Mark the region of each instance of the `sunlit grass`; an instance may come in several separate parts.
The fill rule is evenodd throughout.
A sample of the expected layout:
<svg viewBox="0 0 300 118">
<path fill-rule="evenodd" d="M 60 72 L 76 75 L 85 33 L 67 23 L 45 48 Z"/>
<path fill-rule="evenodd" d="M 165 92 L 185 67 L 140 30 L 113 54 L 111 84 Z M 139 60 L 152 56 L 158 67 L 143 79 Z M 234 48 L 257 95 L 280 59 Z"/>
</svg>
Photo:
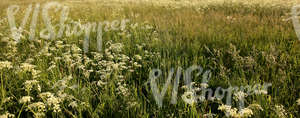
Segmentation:
<svg viewBox="0 0 300 118">
<path fill-rule="evenodd" d="M 0 25 L 0 47 L 0 75 L 1 81 L 0 102 L 0 115 L 11 115 L 25 117 L 159 117 L 202 117 L 212 115 L 216 117 L 226 117 L 226 110 L 231 110 L 237 107 L 236 103 L 229 109 L 223 105 L 225 100 L 206 101 L 192 105 L 187 104 L 183 101 L 181 96 L 187 93 L 181 88 L 184 84 L 181 78 L 178 97 L 178 101 L 176 105 L 171 104 L 172 88 L 168 89 L 161 108 L 157 105 L 148 82 L 151 69 L 160 68 L 163 72 L 159 86 L 163 85 L 172 67 L 176 70 L 180 67 L 185 69 L 193 65 L 198 65 L 212 72 L 212 77 L 208 84 L 214 90 L 218 87 L 226 88 L 230 86 L 242 86 L 268 83 L 272 83 L 267 95 L 255 95 L 246 98 L 247 113 L 251 113 L 249 109 L 253 112 L 252 117 L 299 117 L 300 82 L 299 78 L 300 72 L 300 46 L 293 27 L 291 20 L 284 21 L 290 17 L 290 7 L 299 1 L 293 0 L 269 0 L 265 1 L 255 0 L 226 1 L 222 0 L 165 0 L 149 1 L 143 0 L 139 1 L 129 0 L 87 0 L 59 1 L 70 8 L 69 19 L 76 21 L 81 21 L 81 23 L 119 20 L 126 19 L 130 20 L 125 29 L 105 32 L 103 36 L 104 43 L 102 52 L 95 52 L 96 33 L 91 33 L 90 48 L 88 53 L 83 53 L 83 42 L 84 36 L 65 36 L 61 39 L 47 40 L 39 38 L 35 40 L 29 40 L 26 32 L 20 43 L 15 43 L 11 37 L 8 23 L 6 19 L 6 9 L 11 5 L 19 5 L 24 10 L 30 4 L 39 3 L 43 6 L 47 0 L 14 0 L 12 1 L 0 1 L 0 17 L 3 21 Z M 25 11 L 19 11 L 16 16 L 19 25 L 23 19 Z M 37 31 L 41 31 L 45 26 L 40 15 Z M 53 12 L 54 22 L 58 24 L 59 14 Z M 191 78 L 197 84 L 201 84 L 201 78 Z M 28 32 L 30 24 L 28 23 L 25 28 Z M 231 116 L 238 117 L 238 113 Z M 254 106 L 257 110 L 252 109 Z"/>
</svg>

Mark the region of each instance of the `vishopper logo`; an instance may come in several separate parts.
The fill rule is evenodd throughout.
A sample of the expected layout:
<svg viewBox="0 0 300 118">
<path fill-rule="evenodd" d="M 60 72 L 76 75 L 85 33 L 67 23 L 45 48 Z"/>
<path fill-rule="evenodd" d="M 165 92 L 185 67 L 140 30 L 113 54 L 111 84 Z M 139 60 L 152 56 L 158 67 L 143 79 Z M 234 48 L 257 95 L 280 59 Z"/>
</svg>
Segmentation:
<svg viewBox="0 0 300 118">
<path fill-rule="evenodd" d="M 210 70 L 205 70 L 200 66 L 195 65 L 183 70 L 180 66 L 177 70 L 173 86 L 171 104 L 177 104 L 178 89 L 179 85 L 180 79 L 183 75 L 185 86 L 181 87 L 186 90 L 181 97 L 184 102 L 188 104 L 192 105 L 196 103 L 200 103 L 206 101 L 214 101 L 218 103 L 224 99 L 226 99 L 226 105 L 231 106 L 235 104 L 241 110 L 245 108 L 245 103 L 246 97 L 253 95 L 259 95 L 264 94 L 265 96 L 268 92 L 268 88 L 273 84 L 269 83 L 263 84 L 264 85 L 256 84 L 250 87 L 249 85 L 237 87 L 238 86 L 230 86 L 226 89 L 219 87 L 209 88 L 208 82 L 210 81 L 212 75 Z M 162 108 L 163 102 L 163 98 L 165 97 L 168 87 L 171 83 L 172 78 L 174 74 L 174 67 L 169 71 L 167 80 L 163 86 L 161 92 L 158 86 L 157 79 L 162 76 L 162 71 L 159 69 L 153 69 L 149 74 L 149 79 L 152 93 L 155 100 L 158 106 Z M 192 82 L 193 72 L 197 72 L 196 77 L 201 75 L 202 79 L 199 87 L 194 87 L 198 83 Z"/>
<path fill-rule="evenodd" d="M 43 39 L 52 40 L 58 38 L 68 37 L 75 36 L 79 36 L 84 35 L 83 47 L 85 53 L 88 52 L 89 46 L 89 41 L 91 33 L 96 33 L 97 46 L 97 50 L 100 52 L 102 49 L 102 37 L 104 32 L 111 30 L 117 31 L 118 30 L 123 30 L 126 28 L 126 24 L 130 21 L 127 19 L 119 20 L 115 20 L 111 22 L 107 21 L 99 22 L 98 23 L 94 22 L 90 22 L 83 24 L 79 21 L 75 21 L 71 20 L 68 24 L 69 18 L 68 19 L 69 11 L 69 7 L 63 5 L 57 2 L 49 2 L 44 5 L 42 9 L 41 6 L 38 2 L 33 9 L 33 4 L 29 5 L 25 11 L 25 14 L 22 21 L 18 27 L 17 25 L 15 17 L 20 10 L 20 6 L 16 5 L 11 5 L 7 10 L 7 18 L 9 25 L 11 33 L 11 37 L 17 42 L 18 42 L 22 39 L 24 32 L 29 34 L 29 39 L 32 40 L 36 39 L 36 35 L 38 19 L 41 9 L 42 13 L 41 12 L 42 21 L 46 27 L 39 32 L 39 37 Z M 49 12 L 54 8 L 54 13 L 60 14 L 59 24 L 53 25 L 52 17 Z M 33 14 L 31 19 L 29 31 L 24 29 L 27 23 L 31 13 Z"/>
</svg>

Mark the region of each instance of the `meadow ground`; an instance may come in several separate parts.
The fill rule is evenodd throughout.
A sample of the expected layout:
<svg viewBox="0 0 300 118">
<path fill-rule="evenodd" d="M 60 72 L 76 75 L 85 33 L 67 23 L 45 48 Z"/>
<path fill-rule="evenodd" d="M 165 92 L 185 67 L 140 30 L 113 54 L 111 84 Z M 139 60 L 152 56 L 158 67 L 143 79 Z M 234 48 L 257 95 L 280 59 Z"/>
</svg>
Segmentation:
<svg viewBox="0 0 300 118">
<path fill-rule="evenodd" d="M 144 0 L 58 0 L 56 6 L 48 10 L 51 18 L 51 24 L 58 24 L 54 33 L 58 34 L 62 10 L 57 8 L 69 7 L 68 19 L 64 22 L 70 27 L 65 29 L 61 37 L 47 39 L 48 34 L 47 27 L 42 9 L 51 0 L 1 0 L 0 5 L 0 76 L 1 80 L 0 97 L 0 117 L 133 117 L 204 117 L 211 118 L 233 117 L 238 118 L 245 117 L 262 118 L 266 117 L 275 118 L 300 118 L 300 43 L 298 39 L 291 18 L 291 8 L 299 3 L 297 0 L 158 0 L 154 1 Z M 91 33 L 87 35 L 88 23 L 103 22 L 102 45 L 100 53 L 98 49 L 98 29 L 90 27 Z M 11 29 L 14 20 L 9 18 L 15 18 L 16 26 L 20 27 L 30 4 L 33 6 L 27 21 L 14 36 Z M 190 67 L 201 67 L 203 73 L 195 72 L 187 74 Z M 37 19 L 36 28 L 33 24 L 34 11 L 36 11 Z M 71 31 L 79 31 L 82 27 L 86 28 L 80 34 Z M 87 49 L 85 41 L 88 37 L 90 46 Z M 160 74 L 154 73 L 153 69 L 160 69 Z M 218 96 L 222 87 L 223 97 Z M 40 4 L 40 9 L 34 10 L 37 4 Z M 14 8 L 11 13 L 7 12 L 8 8 Z M 151 81 L 152 76 L 157 77 L 156 81 Z M 183 81 L 190 77 L 191 83 Z M 19 10 L 15 7 L 10 5 L 19 5 Z M 232 87 L 239 87 L 230 92 Z M 34 30 L 35 38 L 31 37 Z M 177 87 L 176 79 L 180 80 Z M 19 43 L 14 40 L 20 38 Z M 272 85 L 266 88 L 267 83 Z M 227 101 L 231 100 L 229 105 Z"/>
</svg>

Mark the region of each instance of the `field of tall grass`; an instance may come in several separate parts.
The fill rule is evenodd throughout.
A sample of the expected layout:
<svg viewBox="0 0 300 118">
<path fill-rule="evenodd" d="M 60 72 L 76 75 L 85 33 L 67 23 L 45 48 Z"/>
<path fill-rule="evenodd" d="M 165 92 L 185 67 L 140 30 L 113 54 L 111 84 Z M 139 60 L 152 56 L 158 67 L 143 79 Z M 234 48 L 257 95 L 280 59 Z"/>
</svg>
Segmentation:
<svg viewBox="0 0 300 118">
<path fill-rule="evenodd" d="M 300 2 L 296 0 L 154 0 L 60 0 L 55 2 L 69 8 L 68 19 L 64 22 L 68 25 L 60 37 L 47 39 L 47 34 L 51 34 L 45 22 L 42 9 L 51 0 L 1 0 L 0 6 L 0 118 L 15 117 L 81 117 L 85 118 L 120 117 L 156 118 L 173 117 L 220 118 L 226 117 L 239 118 L 300 118 L 300 44 L 291 19 L 291 8 Z M 54 29 L 58 35 L 62 10 L 52 8 L 48 9 L 52 24 L 59 24 Z M 98 48 L 98 35 L 95 27 L 90 27 L 91 33 L 87 34 L 88 24 L 101 22 L 102 40 L 101 52 Z M 238 87 L 229 93 L 222 92 L 227 98 L 220 99 L 217 95 L 220 88 L 231 88 Z M 195 70 L 188 78 L 185 74 L 189 67 L 201 67 L 202 73 Z M 11 27 L 14 21 L 18 29 L 18 33 L 13 35 Z M 17 5 L 20 9 L 13 9 L 14 12 L 8 12 L 12 5 Z M 232 98 L 231 104 L 225 104 L 227 100 Z M 39 10 L 35 10 L 37 5 L 41 5 Z M 79 31 L 84 27 L 81 34 L 74 32 Z M 190 77 L 192 82 L 184 81 Z M 36 25 L 32 25 L 36 16 Z M 156 82 L 150 77 L 156 76 Z M 244 100 L 242 109 L 240 102 Z M 28 14 L 28 21 L 24 20 Z M 213 91 L 207 93 L 208 88 Z M 31 4 L 31 12 L 28 12 Z M 155 69 L 160 70 L 153 73 Z M 266 87 L 267 82 L 270 86 Z"/>
</svg>

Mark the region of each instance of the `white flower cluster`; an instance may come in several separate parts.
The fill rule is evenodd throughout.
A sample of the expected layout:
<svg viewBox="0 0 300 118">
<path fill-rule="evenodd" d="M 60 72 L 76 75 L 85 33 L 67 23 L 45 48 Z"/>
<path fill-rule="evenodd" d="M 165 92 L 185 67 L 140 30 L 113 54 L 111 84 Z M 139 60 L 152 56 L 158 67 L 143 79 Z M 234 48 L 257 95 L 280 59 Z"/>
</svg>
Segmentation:
<svg viewBox="0 0 300 118">
<path fill-rule="evenodd" d="M 25 72 L 23 73 L 27 72 L 31 72 L 33 79 L 34 79 L 38 78 L 41 71 L 35 69 L 36 67 L 37 66 L 27 63 L 22 63 L 20 67 L 21 68 L 20 72 Z"/>
<path fill-rule="evenodd" d="M 6 68 L 7 69 L 12 69 L 13 67 L 11 62 L 7 61 L 0 61 L 0 70 L 2 70 Z"/>
<path fill-rule="evenodd" d="M 3 113 L 5 114 L 0 115 L 0 118 L 14 118 L 15 116 L 15 115 L 8 112 Z"/>
<path fill-rule="evenodd" d="M 251 117 L 253 115 L 253 111 L 249 108 L 244 108 L 238 111 L 238 110 L 237 108 L 233 108 L 230 106 L 222 104 L 222 105 L 218 107 L 218 110 L 223 111 L 227 117 L 239 118 L 244 117 Z"/>
<path fill-rule="evenodd" d="M 24 84 L 25 90 L 29 93 L 31 91 L 34 86 L 36 86 L 38 91 L 41 92 L 41 88 L 39 84 L 38 85 L 39 81 L 35 80 L 26 80 Z"/>
<path fill-rule="evenodd" d="M 189 104 L 193 104 L 198 102 L 198 101 L 202 102 L 206 100 L 205 95 L 204 96 L 206 88 L 210 87 L 209 86 L 208 84 L 204 82 L 199 84 L 199 85 L 200 86 L 198 87 L 194 85 L 198 85 L 198 84 L 194 83 L 196 82 L 192 82 L 191 81 L 190 86 L 194 86 L 192 88 L 190 88 L 187 86 L 186 85 L 182 86 L 183 89 L 187 89 L 186 90 L 182 96 L 181 96 L 184 101 Z M 196 92 L 197 93 L 199 92 L 202 94 L 198 96 L 197 96 Z M 215 98 L 211 97 L 210 96 L 209 100 L 213 100 Z"/>
<path fill-rule="evenodd" d="M 46 111 L 46 107 L 44 103 L 42 102 L 38 102 L 34 103 L 28 105 L 28 110 L 33 111 L 38 113 L 42 113 L 42 112 Z"/>
<path fill-rule="evenodd" d="M 22 71 L 27 72 L 27 71 L 30 72 L 34 70 L 36 66 L 28 63 L 22 63 L 21 65 Z"/>
<path fill-rule="evenodd" d="M 283 105 L 275 105 L 274 109 L 273 109 L 280 118 L 286 118 L 287 116 L 286 110 L 285 110 Z"/>
<path fill-rule="evenodd" d="M 193 91 L 185 91 L 187 92 L 183 92 L 185 93 L 181 96 L 184 101 L 189 104 L 193 104 L 197 102 L 197 97 L 196 99 L 195 92 Z"/>
<path fill-rule="evenodd" d="M 3 54 L 4 56 L 4 58 L 5 56 L 7 60 L 18 60 L 19 58 L 20 57 L 15 55 L 17 55 L 17 42 L 11 38 L 7 37 L 3 37 L 1 41 L 3 42 L 7 42 L 7 43 L 6 47 L 1 47 L 6 49 L 9 51 Z"/>
<path fill-rule="evenodd" d="M 128 72 L 134 72 L 135 69 L 141 67 L 141 64 L 139 64 L 139 61 L 143 59 L 143 57 L 139 55 L 136 55 L 132 58 L 124 54 L 122 54 L 122 51 L 124 47 L 124 45 L 120 43 L 113 43 L 109 40 L 106 44 L 106 48 L 103 54 L 98 53 L 96 52 L 92 52 L 92 54 L 94 59 L 95 60 L 90 62 L 91 65 L 94 71 L 98 74 L 99 74 L 101 79 L 97 82 L 97 85 L 102 86 L 100 85 L 104 85 L 107 83 L 107 79 L 111 78 L 113 76 L 119 80 L 124 79 L 124 74 Z M 117 84 L 120 85 L 124 85 L 122 84 Z M 125 89 L 121 89 L 119 90 L 123 90 Z M 123 93 L 125 92 L 120 92 Z"/>
<path fill-rule="evenodd" d="M 235 92 L 234 95 L 234 99 L 237 101 L 244 100 L 248 95 L 249 94 L 242 92 L 244 91 L 237 91 L 239 92 Z"/>
<path fill-rule="evenodd" d="M 262 109 L 261 105 L 257 104 L 251 104 L 246 108 L 249 108 L 253 110 L 263 111 L 263 107 Z"/>
<path fill-rule="evenodd" d="M 51 93 L 50 92 L 47 92 L 39 94 L 39 97 L 43 99 L 41 100 L 45 101 L 43 102 L 46 103 L 47 107 L 51 109 L 52 110 L 54 111 L 52 112 L 60 112 L 61 110 L 60 106 L 61 100 L 61 99 L 55 96 Z"/>
<path fill-rule="evenodd" d="M 78 101 L 74 96 L 66 94 L 64 90 L 66 89 L 64 88 L 68 88 L 72 89 L 73 88 L 69 86 L 69 81 L 72 80 L 72 76 L 66 76 L 68 77 L 64 77 L 63 79 L 56 82 L 51 89 L 55 90 L 59 89 L 58 90 L 56 94 L 58 95 L 56 97 L 55 94 L 50 92 L 45 92 L 38 94 L 37 98 L 34 98 L 28 95 L 29 96 L 25 96 L 20 99 L 19 102 L 23 104 L 28 103 L 26 107 L 26 110 L 32 112 L 35 117 L 44 117 L 46 112 L 50 110 L 54 112 L 60 112 L 62 111 L 61 106 L 62 103 L 67 102 L 66 100 L 68 100 L 70 102 L 68 106 L 69 106 L 73 108 L 79 107 L 78 106 L 76 101 Z M 35 87 L 37 87 L 38 93 L 41 92 L 41 89 L 38 83 L 40 82 L 36 80 L 28 80 L 24 82 L 24 87 L 27 92 L 28 90 L 28 94 L 31 94 L 31 90 Z M 33 100 L 38 100 L 40 99 L 42 101 L 33 102 Z"/>
<path fill-rule="evenodd" d="M 77 102 L 76 101 L 72 101 L 68 106 L 73 108 L 77 108 L 78 106 Z"/>
<path fill-rule="evenodd" d="M 31 102 L 31 100 L 32 100 L 34 99 L 30 96 L 24 96 L 18 101 L 22 104 L 23 104 Z"/>
<path fill-rule="evenodd" d="M 81 101 L 83 99 L 87 96 L 73 96 L 79 90 L 80 92 L 91 91 L 89 87 L 82 86 L 78 87 L 78 79 L 85 80 L 89 80 L 84 82 L 96 83 L 101 90 L 108 83 L 115 82 L 116 88 L 114 89 L 116 94 L 121 97 L 126 104 L 124 105 L 128 110 L 139 105 L 137 101 L 133 96 L 126 80 L 130 78 L 130 74 L 134 74 L 135 70 L 142 67 L 142 64 L 145 63 L 145 59 L 151 61 L 151 58 L 154 58 L 160 54 L 147 51 L 144 44 L 138 46 L 139 51 L 145 52 L 141 54 L 129 54 L 130 56 L 126 55 L 124 50 L 125 46 L 121 43 L 114 43 L 110 41 L 107 42 L 104 52 L 102 53 L 93 52 L 86 54 L 75 44 L 69 44 L 65 38 L 60 41 L 54 40 L 45 41 L 37 40 L 30 42 L 35 44 L 29 44 L 30 47 L 35 47 L 28 50 L 32 51 L 36 51 L 35 43 L 43 48 L 37 54 L 31 53 L 34 55 L 28 55 L 29 58 L 25 61 L 22 60 L 13 55 L 18 50 L 9 50 L 11 56 L 6 56 L 8 60 L 14 60 L 13 63 L 9 61 L 0 61 L 0 70 L 7 69 L 15 69 L 17 70 L 15 74 L 17 74 L 24 78 L 24 89 L 27 93 L 27 95 L 21 97 L 18 101 L 19 103 L 24 105 L 26 111 L 31 112 L 36 117 L 44 117 L 46 112 L 62 112 L 63 108 L 71 108 L 75 113 L 85 107 L 89 107 L 89 103 Z M 17 49 L 17 44 L 8 40 L 10 48 L 6 49 Z M 50 81 L 39 78 L 46 75 L 56 78 Z M 43 69 L 47 70 L 47 73 L 39 70 Z M 40 61 L 43 61 L 43 66 L 40 65 Z M 14 68 L 14 64 L 20 66 Z M 14 57 L 16 58 L 10 59 L 7 57 Z M 61 77 L 63 75 L 63 79 L 56 79 Z M 27 77 L 28 74 L 33 76 Z M 49 87 L 41 89 L 45 86 Z M 117 81 L 112 81 L 113 79 Z"/>
</svg>

